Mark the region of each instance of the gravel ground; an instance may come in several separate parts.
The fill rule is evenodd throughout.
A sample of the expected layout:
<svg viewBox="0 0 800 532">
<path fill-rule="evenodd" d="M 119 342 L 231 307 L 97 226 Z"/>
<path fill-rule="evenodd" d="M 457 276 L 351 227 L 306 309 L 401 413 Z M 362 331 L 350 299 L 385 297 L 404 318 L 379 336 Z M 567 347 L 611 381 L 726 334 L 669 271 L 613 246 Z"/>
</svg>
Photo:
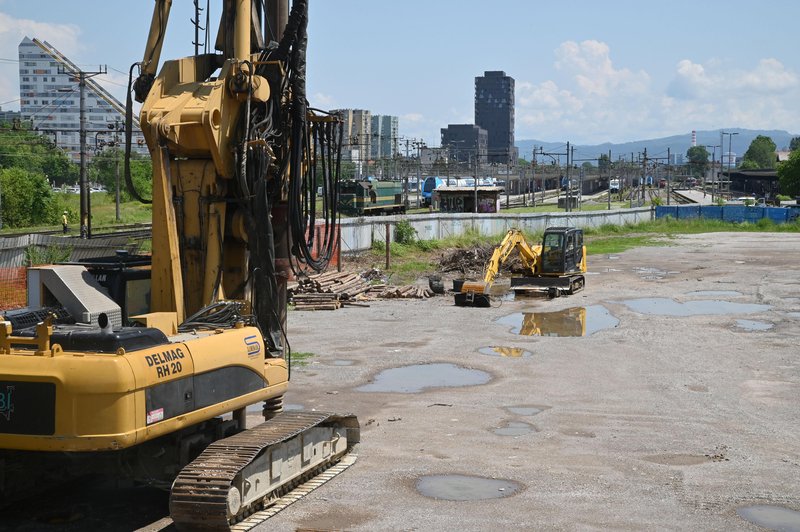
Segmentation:
<svg viewBox="0 0 800 532">
<path fill-rule="evenodd" d="M 313 409 L 355 412 L 363 425 L 356 465 L 275 517 L 259 529 L 388 530 L 611 529 L 758 529 L 737 515 L 737 509 L 758 503 L 800 510 L 800 375 L 798 371 L 800 304 L 800 234 L 719 234 L 678 236 L 665 247 L 640 248 L 613 256 L 590 256 L 587 289 L 569 298 L 503 301 L 488 309 L 454 307 L 450 296 L 424 301 L 389 301 L 331 312 L 290 312 L 290 335 L 293 350 L 315 353 L 307 366 L 295 369 L 287 403 Z M 418 378 L 449 377 L 440 372 L 443 363 L 485 372 L 488 382 L 470 386 L 429 388 L 417 393 L 358 391 L 384 369 L 422 364 L 431 366 L 416 369 Z M 464 475 L 513 481 L 520 487 L 507 497 L 468 501 L 441 500 L 422 495 L 416 488 L 420 478 L 429 475 Z M 586 337 L 526 336 L 512 333 L 523 314 L 565 310 L 586 307 Z M 481 347 L 520 347 L 531 354 L 525 359 L 480 354 Z M 534 318 L 545 334 L 560 330 L 554 319 L 538 313 Z M 450 376 L 462 383 L 477 375 L 464 371 Z M 628 300 L 657 297 L 642 309 Z M 491 486 L 478 495 L 497 497 L 499 491 Z"/>
<path fill-rule="evenodd" d="M 640 248 L 611 256 L 590 256 L 586 290 L 568 298 L 495 301 L 494 308 L 455 308 L 451 295 L 425 300 L 394 300 L 371 303 L 370 308 L 345 308 L 332 312 L 289 312 L 290 338 L 294 351 L 314 353 L 305 366 L 294 368 L 286 406 L 357 413 L 363 429 L 358 461 L 348 470 L 260 526 L 259 530 L 583 530 L 758 530 L 738 515 L 737 510 L 753 505 L 768 505 L 755 513 L 785 518 L 789 530 L 800 530 L 800 490 L 800 373 L 798 369 L 800 306 L 800 234 L 718 234 L 678 236 L 661 247 Z M 131 530 L 158 519 L 166 509 L 166 497 L 149 492 L 72 490 L 56 490 L 40 508 L 45 516 L 17 519 L 0 516 L 0 530 Z M 427 381 L 464 386 L 428 388 L 413 394 L 387 390 L 380 371 L 407 367 L 412 376 L 392 383 L 402 388 Z M 447 490 L 420 493 L 418 483 L 432 475 L 460 475 Z M 442 500 L 442 496 L 462 495 L 472 487 L 478 500 Z M 527 357 L 498 356 L 492 348 L 515 348 Z M 586 336 L 554 336 L 580 329 L 583 314 Z M 485 478 L 509 481 L 501 485 L 479 485 Z M 543 337 L 515 333 L 539 327 Z"/>
</svg>

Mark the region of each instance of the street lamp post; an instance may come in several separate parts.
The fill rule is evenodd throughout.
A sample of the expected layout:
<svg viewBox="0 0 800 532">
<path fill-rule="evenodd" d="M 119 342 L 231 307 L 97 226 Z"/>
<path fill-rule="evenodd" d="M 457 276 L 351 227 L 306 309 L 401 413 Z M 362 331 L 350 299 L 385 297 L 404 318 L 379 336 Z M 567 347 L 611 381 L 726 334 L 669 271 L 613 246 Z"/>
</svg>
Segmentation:
<svg viewBox="0 0 800 532">
<path fill-rule="evenodd" d="M 715 168 L 715 153 L 716 147 L 722 147 L 715 145 L 705 145 L 706 148 L 711 147 L 712 149 L 712 170 L 711 198 L 713 204 L 715 197 L 715 191 L 713 178 L 716 171 Z M 705 185 L 704 188 L 705 191 Z"/>
</svg>

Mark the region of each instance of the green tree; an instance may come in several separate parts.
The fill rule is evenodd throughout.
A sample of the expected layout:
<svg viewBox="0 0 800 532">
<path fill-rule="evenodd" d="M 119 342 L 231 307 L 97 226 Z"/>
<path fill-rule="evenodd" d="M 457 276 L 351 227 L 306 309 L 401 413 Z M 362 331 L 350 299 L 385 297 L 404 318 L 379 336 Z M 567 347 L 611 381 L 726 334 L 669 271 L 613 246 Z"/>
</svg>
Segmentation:
<svg viewBox="0 0 800 532">
<path fill-rule="evenodd" d="M 342 161 L 340 171 L 340 180 L 350 180 L 354 178 L 355 174 L 356 166 L 354 162 L 350 161 Z"/>
<path fill-rule="evenodd" d="M 709 164 L 709 154 L 705 146 L 693 146 L 688 149 L 686 154 L 688 161 L 690 172 L 695 176 L 702 176 L 706 171 Z"/>
<path fill-rule="evenodd" d="M 794 151 L 800 148 L 800 137 L 795 137 L 791 139 L 789 146 L 790 151 Z"/>
<path fill-rule="evenodd" d="M 0 179 L 2 214 L 3 225 L 11 227 L 27 227 L 37 225 L 58 223 L 58 206 L 51 194 L 50 187 L 43 174 L 34 172 L 17 167 L 17 168 L 0 169 Z"/>
<path fill-rule="evenodd" d="M 781 194 L 795 197 L 800 196 L 800 150 L 794 150 L 790 155 L 788 160 L 780 163 L 777 169 L 780 191 Z"/>
<path fill-rule="evenodd" d="M 16 125 L 3 124 L 0 128 L 0 165 L 4 168 L 20 168 L 31 172 L 40 173 L 57 185 L 76 183 L 79 171 L 77 165 L 71 162 L 68 156 L 54 145 L 50 137 L 45 134 L 39 134 L 20 128 Z"/>
<path fill-rule="evenodd" d="M 612 165 L 612 162 L 607 154 L 601 154 L 598 160 L 598 165 L 601 175 L 603 175 L 607 173 Z"/>
<path fill-rule="evenodd" d="M 591 162 L 587 161 L 586 161 L 581 164 L 582 168 L 587 172 L 593 169 L 594 167 Z"/>
<path fill-rule="evenodd" d="M 743 156 L 743 163 L 742 167 L 746 169 L 753 168 L 752 164 L 755 164 L 754 168 L 765 169 L 775 168 L 776 162 L 776 145 L 769 136 L 758 135 L 751 143 L 748 149 Z"/>
<path fill-rule="evenodd" d="M 132 197 L 127 188 L 124 177 L 124 151 L 117 148 L 108 148 L 94 156 L 88 167 L 88 176 L 90 181 L 102 184 L 109 194 L 115 195 L 117 164 L 120 178 L 120 193 L 122 201 L 130 201 Z M 145 198 L 150 198 L 152 193 L 152 164 L 150 158 L 134 152 L 131 156 L 131 175 L 136 191 Z"/>
</svg>

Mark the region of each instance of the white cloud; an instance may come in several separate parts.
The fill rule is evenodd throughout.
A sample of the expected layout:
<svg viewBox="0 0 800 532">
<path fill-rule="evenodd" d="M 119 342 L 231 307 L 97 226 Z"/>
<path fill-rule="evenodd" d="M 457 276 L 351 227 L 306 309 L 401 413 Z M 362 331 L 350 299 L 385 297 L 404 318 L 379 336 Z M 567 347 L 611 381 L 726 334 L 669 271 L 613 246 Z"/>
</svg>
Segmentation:
<svg viewBox="0 0 800 532">
<path fill-rule="evenodd" d="M 328 110 L 338 108 L 335 100 L 332 96 L 323 93 L 317 92 L 311 97 L 310 104 L 314 107 L 319 109 Z"/>
<path fill-rule="evenodd" d="M 3 55 L 5 59 L 17 60 L 18 55 L 17 50 L 19 44 L 24 37 L 38 38 L 49 42 L 67 56 L 76 54 L 80 49 L 79 39 L 81 31 L 79 27 L 69 24 L 59 24 L 45 23 L 27 19 L 15 18 L 0 11 L 0 50 L 4 50 Z M 0 101 L 5 102 L 19 99 L 18 70 L 18 65 L 14 63 L 8 63 L 2 62 L 0 68 Z M 19 104 L 15 102 L 4 106 L 8 108 L 17 108 Z"/>
<path fill-rule="evenodd" d="M 729 127 L 784 129 L 795 131 L 800 120 L 800 111 L 794 104 L 800 97 L 800 78 L 775 58 L 765 58 L 750 69 L 733 68 L 716 59 L 701 63 L 686 58 L 678 62 L 671 80 L 665 87 L 654 86 L 650 74 L 614 65 L 608 44 L 588 39 L 582 42 L 567 41 L 554 50 L 554 68 L 566 77 L 564 81 L 543 80 L 536 83 L 523 80 L 516 82 L 516 137 L 596 143 L 607 141 L 622 141 L 668 135 L 683 131 Z"/>
</svg>

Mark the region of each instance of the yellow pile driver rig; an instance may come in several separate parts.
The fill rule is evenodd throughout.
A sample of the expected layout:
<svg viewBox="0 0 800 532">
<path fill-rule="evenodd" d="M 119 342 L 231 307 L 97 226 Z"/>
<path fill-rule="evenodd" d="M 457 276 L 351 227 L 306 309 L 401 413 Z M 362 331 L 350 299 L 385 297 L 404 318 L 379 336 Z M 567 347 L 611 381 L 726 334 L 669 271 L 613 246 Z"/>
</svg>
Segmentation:
<svg viewBox="0 0 800 532">
<path fill-rule="evenodd" d="M 298 268 L 324 269 L 336 246 L 336 195 L 341 145 L 341 122 L 335 117 L 309 108 L 305 96 L 308 0 L 265 0 L 223 0 L 216 51 L 168 61 L 158 68 L 172 1 L 156 0 L 144 58 L 132 89 L 141 104 L 140 123 L 153 160 L 152 267 L 127 267 L 112 291 L 107 274 L 97 279 L 82 265 L 44 266 L 29 271 L 29 309 L 8 314 L 0 325 L 0 491 L 5 501 L 33 486 L 50 485 L 65 474 L 118 471 L 141 481 L 171 485 L 170 510 L 177 527 L 225 529 L 346 456 L 359 439 L 358 421 L 350 414 L 281 411 L 290 373 L 290 350 L 286 335 L 286 282 L 291 270 Z M 247 429 L 246 407 L 263 402 L 264 424 Z M 317 212 L 316 191 L 323 187 L 323 212 Z"/>
</svg>

